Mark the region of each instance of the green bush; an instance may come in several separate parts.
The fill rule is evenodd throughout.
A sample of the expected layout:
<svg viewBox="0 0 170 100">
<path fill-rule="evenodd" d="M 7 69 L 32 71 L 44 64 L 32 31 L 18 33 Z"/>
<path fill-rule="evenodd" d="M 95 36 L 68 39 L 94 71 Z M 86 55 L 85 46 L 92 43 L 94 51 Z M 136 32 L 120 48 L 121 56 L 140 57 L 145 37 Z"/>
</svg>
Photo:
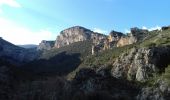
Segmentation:
<svg viewBox="0 0 170 100">
<path fill-rule="evenodd" d="M 158 44 L 151 42 L 147 44 L 145 44 L 145 47 L 154 47 Z"/>
</svg>

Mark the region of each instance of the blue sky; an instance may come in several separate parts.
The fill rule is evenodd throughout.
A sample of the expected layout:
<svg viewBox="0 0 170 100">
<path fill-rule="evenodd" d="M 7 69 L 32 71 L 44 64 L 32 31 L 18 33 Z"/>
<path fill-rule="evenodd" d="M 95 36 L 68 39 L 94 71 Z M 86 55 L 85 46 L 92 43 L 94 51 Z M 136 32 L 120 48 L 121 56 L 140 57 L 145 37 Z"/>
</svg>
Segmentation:
<svg viewBox="0 0 170 100">
<path fill-rule="evenodd" d="M 131 27 L 148 28 L 148 29 L 159 28 L 160 26 L 169 25 L 170 20 L 170 16 L 169 9 L 170 11 L 169 3 L 170 5 L 170 0 L 0 0 L 0 36 L 9 41 L 15 44 L 38 44 L 42 40 L 55 40 L 56 36 L 64 29 L 69 27 L 79 25 L 91 29 L 91 30 L 101 32 L 107 34 L 112 30 L 124 32 L 128 31 Z"/>
</svg>

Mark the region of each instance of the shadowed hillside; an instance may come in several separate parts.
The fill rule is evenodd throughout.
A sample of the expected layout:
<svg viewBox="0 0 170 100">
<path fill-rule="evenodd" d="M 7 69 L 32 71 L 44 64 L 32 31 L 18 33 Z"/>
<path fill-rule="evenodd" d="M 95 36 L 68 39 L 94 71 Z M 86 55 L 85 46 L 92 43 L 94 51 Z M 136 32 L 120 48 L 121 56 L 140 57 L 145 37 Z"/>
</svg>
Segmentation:
<svg viewBox="0 0 170 100">
<path fill-rule="evenodd" d="M 72 100 L 137 100 L 170 100 L 170 90 L 169 92 L 170 84 L 170 75 L 169 71 L 170 63 L 170 40 L 169 42 L 170 34 L 170 28 L 162 29 L 164 30 L 147 31 L 147 33 L 143 34 L 140 33 L 140 40 L 132 44 L 124 46 L 118 47 L 114 47 L 98 52 L 91 56 L 92 50 L 92 46 L 93 44 L 91 40 L 83 41 L 76 42 L 59 48 L 53 48 L 49 50 L 45 50 L 39 58 L 26 64 L 22 66 L 15 66 L 9 63 L 7 59 L 0 59 L 0 88 L 1 86 L 0 95 L 0 99 L 5 100 Z M 122 41 L 131 38 L 123 37 Z M 135 36 L 137 37 L 138 33 L 135 32 Z M 136 29 L 140 31 L 142 30 Z"/>
<path fill-rule="evenodd" d="M 80 54 L 78 53 L 72 53 L 74 54 L 69 53 L 69 54 L 66 52 L 62 52 L 60 53 L 59 53 L 52 57 L 48 59 L 41 59 L 33 61 L 23 66 L 22 66 L 24 70 L 28 70 L 32 72 L 33 71 L 34 73 L 43 74 L 50 74 L 54 73 L 58 75 L 62 75 L 67 74 L 71 71 L 76 69 L 80 64 L 81 62 L 80 58 Z"/>
</svg>

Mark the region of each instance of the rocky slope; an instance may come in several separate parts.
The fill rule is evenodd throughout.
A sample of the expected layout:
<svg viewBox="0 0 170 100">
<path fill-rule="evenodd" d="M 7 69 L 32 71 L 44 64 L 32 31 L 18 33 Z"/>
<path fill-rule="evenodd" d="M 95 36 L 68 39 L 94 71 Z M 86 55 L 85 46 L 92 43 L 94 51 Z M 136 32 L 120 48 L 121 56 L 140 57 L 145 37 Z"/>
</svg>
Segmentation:
<svg viewBox="0 0 170 100">
<path fill-rule="evenodd" d="M 127 34 L 127 35 L 120 38 L 117 43 L 117 47 L 121 47 L 127 45 L 133 44 L 137 42 L 141 42 L 141 41 L 145 40 L 145 39 L 148 35 L 148 30 L 138 29 L 140 28 L 134 27 L 136 28 L 131 28 L 131 32 Z"/>
<path fill-rule="evenodd" d="M 170 31 L 168 28 L 161 31 L 157 30 L 148 32 L 147 30 L 145 34 L 141 33 L 142 35 L 139 34 L 138 39 L 140 41 L 135 44 L 127 46 L 117 48 L 113 48 L 112 50 L 105 51 L 92 56 L 87 58 L 79 68 L 80 69 L 76 70 L 77 73 L 81 72 L 81 69 L 84 68 L 91 69 L 103 77 L 110 75 L 114 78 L 118 79 L 119 80 L 126 80 L 129 82 L 136 82 L 134 83 L 133 83 L 131 88 L 135 86 L 136 88 L 135 83 L 139 84 L 137 86 L 138 94 L 134 95 L 129 99 L 140 100 L 169 100 L 170 98 L 170 80 L 169 82 L 170 76 L 170 64 Z M 87 84 L 86 82 L 81 83 L 84 85 L 80 88 L 86 89 L 86 86 L 88 90 L 92 90 L 97 87 L 99 88 L 97 83 L 100 79 L 96 79 L 88 80 Z M 82 76 L 83 80 L 85 78 L 84 77 L 89 75 L 84 73 Z M 72 74 L 73 78 L 77 77 L 76 75 Z M 116 97 L 114 94 L 111 96 Z M 95 75 L 91 75 L 89 76 L 93 76 Z M 129 95 L 131 94 L 129 91 Z M 121 98 L 117 98 L 118 100 Z M 125 98 L 128 99 L 128 97 Z M 81 79 L 80 77 L 79 80 Z"/>
<path fill-rule="evenodd" d="M 72 27 L 64 30 L 60 32 L 60 33 L 59 37 L 58 35 L 55 43 L 55 47 L 58 48 L 68 45 L 75 42 L 88 40 L 96 38 L 96 39 L 100 40 L 104 38 L 106 38 L 106 36 L 102 34 L 96 33 L 95 33 L 92 31 L 83 27 L 79 26 L 74 26 L 76 27 Z"/>
<path fill-rule="evenodd" d="M 91 54 L 91 50 L 92 42 L 87 40 L 86 41 L 82 41 L 76 42 L 66 46 L 62 47 L 55 49 L 57 48 L 51 48 L 53 49 L 43 51 L 42 55 L 37 60 L 33 61 L 30 62 L 24 65 L 23 64 L 23 68 L 29 69 L 30 70 L 34 72 L 45 73 L 56 73 L 54 74 L 60 73 L 60 75 L 62 75 L 74 70 L 74 69 L 78 67 L 82 60 L 86 58 L 87 56 Z"/>
<path fill-rule="evenodd" d="M 137 49 L 135 48 L 132 49 L 128 52 L 124 53 L 118 58 L 116 60 L 113 65 L 112 71 L 112 75 L 117 78 L 122 78 L 131 80 L 142 81 L 142 82 L 147 80 L 154 75 L 152 74 L 155 73 L 159 71 L 163 71 L 168 65 L 170 60 L 170 48 L 169 46 L 167 47 L 162 47 L 144 48 Z"/>
<path fill-rule="evenodd" d="M 55 43 L 55 41 L 50 41 L 42 40 L 40 44 L 38 45 L 37 50 L 44 51 L 45 50 L 49 50 L 53 48 Z"/>
<path fill-rule="evenodd" d="M 120 40 L 121 37 L 125 36 L 123 33 L 114 31 L 113 29 L 109 34 L 110 37 L 108 38 L 111 38 L 110 41 L 116 41 Z"/>
<path fill-rule="evenodd" d="M 38 52 L 36 50 L 30 49 L 26 49 L 16 46 L 12 44 L 7 41 L 3 40 L 5 39 L 0 38 L 0 55 L 1 59 L 4 59 L 12 63 L 17 64 L 25 63 L 33 60 L 37 58 L 38 56 Z"/>
<path fill-rule="evenodd" d="M 123 38 L 127 41 L 121 43 L 127 43 L 116 47 L 91 55 L 91 51 L 92 41 L 87 40 L 95 37 L 93 36 L 86 39 L 81 37 L 88 37 L 85 31 L 82 34 L 84 35 L 75 35 L 81 33 L 81 27 L 77 29 L 72 28 L 67 30 L 71 31 L 69 36 L 68 33 L 70 32 L 64 32 L 58 40 L 64 39 L 64 41 L 58 42 L 61 47 L 59 48 L 53 48 L 49 50 L 46 50 L 40 58 L 30 63 L 26 67 L 34 69 L 30 71 L 30 69 L 23 69 L 32 76 L 21 74 L 15 75 L 22 72 L 10 69 L 12 65 L 8 65 L 7 62 L 0 64 L 0 99 L 5 100 L 24 100 L 82 100 L 170 100 L 170 35 L 170 31 L 169 27 L 161 28 L 164 30 L 156 31 L 151 31 L 143 30 L 136 28 L 132 28 L 130 35 L 125 35 L 118 33 L 114 31 L 112 37 L 117 42 Z M 1 57 L 8 60 L 8 58 L 3 57 L 4 53 L 6 54 L 13 55 L 10 50 L 7 49 L 12 48 L 14 54 L 17 48 L 13 45 L 1 40 L 0 44 L 5 43 L 0 47 L 1 53 Z M 74 34 L 75 38 L 71 36 L 72 32 Z M 21 79 L 18 77 L 20 76 L 24 77 Z M 67 42 L 66 41 L 67 39 L 71 39 Z M 87 33 L 90 32 L 88 29 Z M 13 82 L 15 83 L 13 87 Z M 22 49 L 23 51 L 26 49 Z M 20 49 L 18 48 L 21 53 Z"/>
</svg>

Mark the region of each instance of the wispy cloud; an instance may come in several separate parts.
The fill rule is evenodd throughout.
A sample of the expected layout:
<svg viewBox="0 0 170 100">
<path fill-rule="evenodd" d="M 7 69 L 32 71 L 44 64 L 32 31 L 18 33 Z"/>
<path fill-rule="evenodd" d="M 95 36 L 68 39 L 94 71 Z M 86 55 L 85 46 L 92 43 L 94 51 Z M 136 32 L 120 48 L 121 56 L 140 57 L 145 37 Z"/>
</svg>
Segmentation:
<svg viewBox="0 0 170 100">
<path fill-rule="evenodd" d="M 142 27 L 142 29 L 146 29 L 150 31 L 156 30 L 160 30 L 161 28 L 161 27 L 157 25 L 158 26 L 148 28 L 145 26 Z"/>
<path fill-rule="evenodd" d="M 54 33 L 46 29 L 42 29 L 38 31 L 33 31 L 27 28 L 23 27 L 19 25 L 18 25 L 12 21 L 0 17 L 0 37 L 2 37 L 6 40 L 15 44 L 38 44 L 42 41 L 40 40 L 50 40 L 55 39 L 56 35 L 55 37 L 55 34 L 52 34 Z"/>
<path fill-rule="evenodd" d="M 93 31 L 95 32 L 102 33 L 106 34 L 107 32 L 108 31 L 98 28 L 94 28 Z"/>
<path fill-rule="evenodd" d="M 125 33 L 130 33 L 130 30 L 126 29 L 125 28 Z"/>
<path fill-rule="evenodd" d="M 7 5 L 13 7 L 17 7 L 17 8 L 22 6 L 15 0 L 0 0 L 0 6 L 5 5 Z"/>
<path fill-rule="evenodd" d="M 2 6 L 6 5 L 7 6 L 18 8 L 22 7 L 21 6 L 17 1 L 13 0 L 0 0 L 0 14 L 3 13 Z"/>
</svg>

